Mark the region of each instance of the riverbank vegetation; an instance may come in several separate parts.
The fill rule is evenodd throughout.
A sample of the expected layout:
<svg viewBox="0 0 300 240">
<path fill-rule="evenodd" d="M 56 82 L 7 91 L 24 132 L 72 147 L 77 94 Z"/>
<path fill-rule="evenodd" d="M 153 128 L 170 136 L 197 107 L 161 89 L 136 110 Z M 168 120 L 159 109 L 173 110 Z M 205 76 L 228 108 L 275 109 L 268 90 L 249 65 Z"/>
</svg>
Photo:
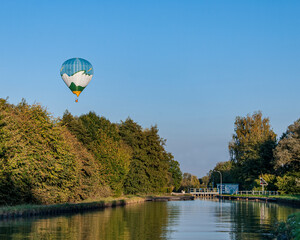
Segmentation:
<svg viewBox="0 0 300 240">
<path fill-rule="evenodd" d="M 230 160 L 226 162 L 219 162 L 203 179 L 209 178 L 209 185 L 220 182 L 220 176 L 216 171 L 222 172 L 223 183 L 239 183 L 240 190 L 261 190 L 260 181 L 261 176 L 268 184 L 264 190 L 271 191 L 278 191 L 283 194 L 300 194 L 300 119 L 291 124 L 278 140 L 273 131 L 268 118 L 263 118 L 261 112 L 257 112 L 252 115 L 248 115 L 245 117 L 237 117 L 234 124 L 234 133 L 228 147 L 230 155 Z"/>
<path fill-rule="evenodd" d="M 300 239 L 300 212 L 298 212 L 288 216 L 287 220 L 285 221 L 278 222 L 275 226 L 274 234 L 278 240 L 296 240 Z"/>
<path fill-rule="evenodd" d="M 239 197 L 247 197 L 252 196 L 250 197 L 265 198 L 272 198 L 277 199 L 294 200 L 299 201 L 300 204 L 300 195 L 298 194 L 292 194 L 276 195 L 272 195 L 264 194 L 260 195 L 254 194 L 255 195 L 251 194 L 234 194 L 234 196 Z M 229 195 L 223 194 L 225 196 L 231 196 L 233 195 Z"/>
<path fill-rule="evenodd" d="M 68 213 L 81 212 L 81 211 L 101 209 L 109 207 L 124 206 L 129 204 L 140 203 L 144 202 L 146 199 L 145 197 L 129 196 L 124 197 L 112 197 L 95 199 L 91 200 L 87 200 L 77 203 L 67 203 L 46 205 L 34 204 L 27 204 L 11 206 L 4 206 L 0 207 L 0 219 L 4 219 L 22 217 L 40 216 L 47 215 L 56 215 Z"/>
<path fill-rule="evenodd" d="M 51 204 L 83 201 L 87 199 L 96 199 L 101 197 L 118 196 L 125 194 L 133 194 L 160 193 L 169 192 L 179 187 L 182 177 L 179 164 L 174 158 L 172 154 L 166 151 L 165 146 L 166 140 L 159 136 L 157 125 L 144 129 L 130 118 L 120 123 L 111 123 L 108 119 L 99 116 L 93 112 L 79 116 L 73 116 L 70 112 L 66 111 L 61 119 L 55 119 L 40 105 L 30 105 L 23 101 L 17 105 L 9 104 L 5 99 L 0 99 L 0 204 L 4 205 L 27 204 Z"/>
</svg>

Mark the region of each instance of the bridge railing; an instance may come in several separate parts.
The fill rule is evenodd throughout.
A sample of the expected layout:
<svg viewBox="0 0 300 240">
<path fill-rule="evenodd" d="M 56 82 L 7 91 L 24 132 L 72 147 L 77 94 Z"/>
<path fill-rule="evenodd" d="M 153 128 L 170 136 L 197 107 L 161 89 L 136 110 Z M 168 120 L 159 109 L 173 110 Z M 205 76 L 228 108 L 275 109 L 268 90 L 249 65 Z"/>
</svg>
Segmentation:
<svg viewBox="0 0 300 240">
<path fill-rule="evenodd" d="M 189 191 L 191 193 L 205 192 L 207 193 L 214 192 L 218 192 L 218 189 L 216 188 L 190 188 Z"/>
<path fill-rule="evenodd" d="M 236 195 L 279 195 L 279 192 L 277 191 L 237 191 L 233 194 Z"/>
</svg>

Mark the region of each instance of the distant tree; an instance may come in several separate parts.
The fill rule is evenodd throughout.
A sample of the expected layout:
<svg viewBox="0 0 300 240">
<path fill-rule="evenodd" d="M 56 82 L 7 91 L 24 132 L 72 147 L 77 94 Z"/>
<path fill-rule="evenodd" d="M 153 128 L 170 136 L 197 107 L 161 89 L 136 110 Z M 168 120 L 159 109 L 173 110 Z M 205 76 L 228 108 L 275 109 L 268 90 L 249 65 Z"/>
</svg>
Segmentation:
<svg viewBox="0 0 300 240">
<path fill-rule="evenodd" d="M 200 183 L 197 177 L 197 176 L 192 175 L 191 180 L 191 187 L 196 188 L 200 188 Z"/>
<path fill-rule="evenodd" d="M 209 172 L 210 177 L 210 181 L 208 181 L 215 184 L 213 185 L 220 183 L 220 176 L 219 172 L 221 172 L 222 176 L 222 182 L 225 183 L 236 183 L 238 182 L 237 178 L 238 176 L 238 172 L 236 168 L 234 167 L 234 163 L 231 161 L 228 161 L 224 162 L 218 162 L 214 168 L 214 169 Z"/>
<path fill-rule="evenodd" d="M 181 173 L 179 162 L 175 160 L 174 159 L 173 155 L 170 153 L 168 153 L 169 163 L 169 167 L 168 172 L 169 170 L 170 176 L 169 184 L 176 192 L 180 187 L 182 179 L 182 171 Z"/>
<path fill-rule="evenodd" d="M 191 181 L 192 175 L 189 173 L 183 173 L 183 176 L 181 185 L 180 189 L 187 191 L 191 186 Z"/>
<path fill-rule="evenodd" d="M 262 118 L 261 112 L 255 112 L 252 116 L 248 115 L 245 117 L 237 117 L 235 123 L 235 133 L 232 137 L 232 140 L 229 144 L 229 149 L 231 160 L 234 164 L 234 166 L 237 170 L 238 174 L 237 179 L 243 187 L 250 190 L 254 185 L 254 180 L 258 178 L 259 175 L 266 173 L 272 173 L 274 164 L 273 151 L 276 145 L 276 135 L 271 128 L 269 122 L 269 118 Z"/>
<path fill-rule="evenodd" d="M 200 187 L 205 188 L 207 188 L 210 181 L 210 179 L 209 175 L 205 175 L 207 176 L 203 176 L 203 177 L 199 179 L 200 185 Z"/>
<path fill-rule="evenodd" d="M 183 190 L 188 191 L 190 187 L 191 188 L 200 188 L 200 183 L 197 177 L 189 173 L 185 173 L 184 172 L 183 177 L 180 189 Z"/>
</svg>

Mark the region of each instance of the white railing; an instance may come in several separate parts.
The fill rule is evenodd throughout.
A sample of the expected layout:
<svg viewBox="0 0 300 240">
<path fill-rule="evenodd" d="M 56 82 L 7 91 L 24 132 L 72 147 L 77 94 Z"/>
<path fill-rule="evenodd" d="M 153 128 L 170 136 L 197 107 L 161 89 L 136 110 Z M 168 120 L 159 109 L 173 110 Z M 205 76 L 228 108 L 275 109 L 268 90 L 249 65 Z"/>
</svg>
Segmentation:
<svg viewBox="0 0 300 240">
<path fill-rule="evenodd" d="M 233 194 L 236 195 L 279 195 L 279 192 L 277 191 L 237 191 Z"/>
<path fill-rule="evenodd" d="M 214 192 L 218 192 L 217 188 L 190 188 L 189 191 L 190 193 L 207 192 L 207 193 Z"/>
</svg>

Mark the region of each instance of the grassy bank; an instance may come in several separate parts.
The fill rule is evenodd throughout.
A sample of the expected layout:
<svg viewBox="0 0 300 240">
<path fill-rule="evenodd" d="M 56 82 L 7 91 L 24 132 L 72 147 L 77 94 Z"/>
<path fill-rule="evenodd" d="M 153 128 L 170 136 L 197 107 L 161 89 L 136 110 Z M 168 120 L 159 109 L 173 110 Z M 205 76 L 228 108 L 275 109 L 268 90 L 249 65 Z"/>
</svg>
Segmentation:
<svg viewBox="0 0 300 240">
<path fill-rule="evenodd" d="M 143 197 L 129 196 L 119 198 L 106 198 L 100 199 L 86 200 L 82 202 L 76 203 L 70 203 L 50 205 L 24 205 L 8 206 L 4 206 L 0 207 L 0 219 L 14 218 L 19 217 L 41 216 L 44 215 L 51 215 L 67 213 L 79 212 L 88 210 L 101 209 L 109 207 L 122 206 L 130 204 L 143 202 L 147 199 Z"/>
<path fill-rule="evenodd" d="M 293 205 L 300 206 L 300 196 L 299 194 L 293 195 L 231 195 L 223 194 L 222 196 L 226 198 L 231 200 L 235 199 L 240 200 L 238 199 L 257 200 L 263 200 L 275 202 L 280 203 L 292 204 Z"/>
<path fill-rule="evenodd" d="M 300 194 L 296 194 L 298 195 L 233 195 L 231 196 L 242 197 L 253 197 L 270 198 L 280 199 L 291 200 L 299 200 L 300 202 Z"/>
</svg>

